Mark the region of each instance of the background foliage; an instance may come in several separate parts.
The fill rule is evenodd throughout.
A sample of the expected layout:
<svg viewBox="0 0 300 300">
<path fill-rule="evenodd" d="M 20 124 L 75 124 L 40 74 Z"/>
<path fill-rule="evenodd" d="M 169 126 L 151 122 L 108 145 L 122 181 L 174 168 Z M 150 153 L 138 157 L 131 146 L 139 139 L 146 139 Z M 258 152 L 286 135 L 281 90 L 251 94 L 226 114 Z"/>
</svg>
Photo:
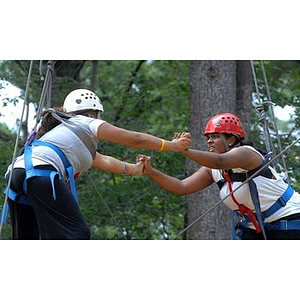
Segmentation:
<svg viewBox="0 0 300 300">
<path fill-rule="evenodd" d="M 57 63 L 59 67 L 53 84 L 52 101 L 53 106 L 60 105 L 68 92 L 75 88 L 93 88 L 103 101 L 105 111 L 103 118 L 113 124 L 127 129 L 150 133 L 159 137 L 171 139 L 175 131 L 188 130 L 189 92 L 189 61 L 67 61 L 68 67 L 61 61 Z M 136 177 L 116 175 L 91 169 L 78 179 L 78 193 L 82 211 L 91 229 L 93 239 L 169 239 L 183 229 L 186 209 L 185 198 L 168 193 L 157 187 L 146 177 Z M 296 116 L 288 122 L 278 121 L 284 149 L 299 133 L 300 119 L 299 91 L 300 61 L 264 61 L 272 96 L 272 101 L 281 106 L 288 105 L 295 107 Z M 152 156 L 153 165 L 164 172 L 179 178 L 185 178 L 185 158 L 177 153 L 159 153 L 128 148 L 119 145 L 101 141 L 97 149 L 102 153 L 113 156 L 133 163 L 137 154 L 142 153 Z M 9 81 L 24 91 L 28 71 L 29 61 L 1 61 L 0 66 L 0 79 Z M 14 135 L 1 123 L 0 152 L 0 173 L 4 174 L 13 154 Z M 300 174 L 299 145 L 291 149 L 286 157 L 294 187 L 300 190 L 299 181 Z M 35 62 L 32 81 L 29 93 L 29 101 L 38 103 L 43 82 L 39 73 L 39 62 Z M 249 139 L 254 141 L 256 145 L 264 147 L 264 140 L 257 112 L 253 108 L 253 121 L 251 126 Z M 263 98 L 266 92 L 259 68 L 259 63 L 255 62 L 258 68 L 259 87 Z M 7 224 L 4 229 L 3 238 L 10 239 L 10 228 Z M 1 174 L 0 180 L 0 189 L 4 190 L 4 181 Z M 0 112 L 4 100 L 0 100 Z M 269 118 L 271 113 L 266 108 L 266 112 Z M 5 139 L 2 133 L 6 133 L 9 137 Z M 5 198 L 1 196 L 0 206 Z"/>
</svg>

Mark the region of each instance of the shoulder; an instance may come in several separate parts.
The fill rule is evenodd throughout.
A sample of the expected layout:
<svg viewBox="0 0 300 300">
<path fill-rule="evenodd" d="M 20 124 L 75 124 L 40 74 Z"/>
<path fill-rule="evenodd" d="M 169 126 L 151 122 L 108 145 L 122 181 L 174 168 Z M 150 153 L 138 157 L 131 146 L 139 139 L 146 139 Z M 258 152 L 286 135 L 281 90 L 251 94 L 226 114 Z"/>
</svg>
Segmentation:
<svg viewBox="0 0 300 300">
<path fill-rule="evenodd" d="M 231 149 L 230 152 L 232 153 L 237 152 L 244 155 L 251 155 L 252 157 L 253 153 L 256 157 L 257 155 L 263 159 L 264 159 L 264 157 L 261 152 L 260 152 L 255 148 L 251 146 L 247 145 L 243 145 Z"/>
<path fill-rule="evenodd" d="M 254 169 L 258 167 L 263 163 L 264 159 L 265 159 L 263 155 L 253 147 L 252 146 L 248 146 L 242 145 L 243 146 L 236 147 L 227 152 L 228 158 L 230 162 L 226 168 L 229 169 L 239 169 L 245 171 L 249 171 Z"/>
<path fill-rule="evenodd" d="M 89 123 L 89 127 L 92 132 L 93 132 L 96 137 L 97 135 L 97 134 L 99 126 L 100 126 L 105 123 L 106 123 L 106 121 L 99 119 L 92 119 Z"/>
<path fill-rule="evenodd" d="M 247 149 L 253 152 L 254 152 L 264 159 L 264 157 L 262 153 L 257 149 L 252 146 L 246 145 L 240 146 L 241 149 Z"/>
</svg>

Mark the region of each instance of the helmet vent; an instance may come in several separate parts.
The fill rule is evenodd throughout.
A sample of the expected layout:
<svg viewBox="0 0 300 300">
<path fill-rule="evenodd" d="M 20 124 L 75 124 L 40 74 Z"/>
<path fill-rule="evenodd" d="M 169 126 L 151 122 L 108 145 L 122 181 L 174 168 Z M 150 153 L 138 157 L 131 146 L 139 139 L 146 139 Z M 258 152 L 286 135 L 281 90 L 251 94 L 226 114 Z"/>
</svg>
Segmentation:
<svg viewBox="0 0 300 300">
<path fill-rule="evenodd" d="M 103 112 L 103 106 L 101 102 L 101 101 L 96 94 L 88 90 L 84 89 L 78 89 L 69 93 L 65 99 L 64 104 L 64 108 L 69 112 L 73 112 L 77 111 L 90 109 L 97 110 Z"/>
<path fill-rule="evenodd" d="M 205 137 L 206 136 L 210 133 L 229 133 L 238 135 L 241 139 L 244 139 L 244 133 L 240 119 L 234 115 L 233 115 L 229 113 L 222 113 L 217 115 L 216 115 L 209 120 L 207 124 L 204 133 Z"/>
</svg>

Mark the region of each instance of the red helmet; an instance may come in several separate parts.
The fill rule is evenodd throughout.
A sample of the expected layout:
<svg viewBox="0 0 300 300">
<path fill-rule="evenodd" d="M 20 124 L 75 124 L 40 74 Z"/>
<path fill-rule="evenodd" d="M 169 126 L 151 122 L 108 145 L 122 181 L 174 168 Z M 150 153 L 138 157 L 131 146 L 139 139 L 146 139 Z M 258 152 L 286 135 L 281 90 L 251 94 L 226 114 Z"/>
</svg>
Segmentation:
<svg viewBox="0 0 300 300">
<path fill-rule="evenodd" d="M 209 120 L 207 124 L 204 132 L 204 136 L 211 133 L 226 133 L 239 135 L 241 139 L 244 139 L 244 132 L 242 128 L 243 126 L 239 118 L 232 114 L 228 113 L 223 113 L 216 115 Z"/>
</svg>

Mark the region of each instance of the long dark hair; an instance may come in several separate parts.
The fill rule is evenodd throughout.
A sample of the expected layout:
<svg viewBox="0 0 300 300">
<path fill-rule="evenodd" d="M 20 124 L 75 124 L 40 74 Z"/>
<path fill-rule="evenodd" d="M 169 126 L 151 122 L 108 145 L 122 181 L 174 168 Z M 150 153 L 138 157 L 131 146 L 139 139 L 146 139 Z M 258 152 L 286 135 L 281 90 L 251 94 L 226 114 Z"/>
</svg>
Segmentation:
<svg viewBox="0 0 300 300">
<path fill-rule="evenodd" d="M 42 114 L 42 120 L 38 130 L 36 138 L 38 139 L 42 137 L 45 133 L 51 130 L 61 123 L 61 121 L 57 120 L 58 119 L 54 117 L 52 113 L 53 111 L 55 112 L 62 113 L 66 114 L 65 109 L 62 107 L 54 107 L 44 111 Z M 92 110 L 88 109 L 88 110 L 77 111 L 72 113 L 73 112 L 68 112 L 67 115 L 72 116 L 78 115 L 89 116 L 87 115 L 92 114 L 96 115 L 94 116 L 96 119 L 97 111 Z"/>
<path fill-rule="evenodd" d="M 61 123 L 61 122 L 54 118 L 50 110 L 45 110 L 42 115 L 42 120 L 37 132 L 37 136 L 36 136 L 38 139 L 42 137 L 45 133 L 51 130 Z M 63 107 L 53 107 L 52 109 L 58 112 L 64 112 L 64 111 Z"/>
</svg>

